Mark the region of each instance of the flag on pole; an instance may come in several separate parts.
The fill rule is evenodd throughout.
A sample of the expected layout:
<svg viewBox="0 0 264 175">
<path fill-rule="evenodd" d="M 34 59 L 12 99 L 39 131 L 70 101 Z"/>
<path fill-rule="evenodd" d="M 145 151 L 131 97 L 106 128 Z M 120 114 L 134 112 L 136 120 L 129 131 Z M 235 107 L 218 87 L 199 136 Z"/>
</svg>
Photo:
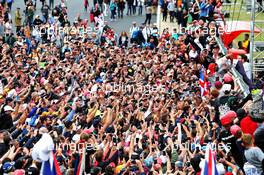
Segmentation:
<svg viewBox="0 0 264 175">
<path fill-rule="evenodd" d="M 35 144 L 32 150 L 32 156 L 33 160 L 39 161 L 42 162 L 41 170 L 40 171 L 40 175 L 62 175 L 60 171 L 60 168 L 55 155 L 53 152 L 54 148 L 54 143 L 52 137 L 47 133 L 45 133 L 46 132 L 46 128 L 40 128 L 44 133 L 42 135 L 42 136 L 39 141 Z"/>
<path fill-rule="evenodd" d="M 80 154 L 80 160 L 78 165 L 78 169 L 77 170 L 76 175 L 81 175 L 85 174 L 85 159 L 86 155 L 85 157 L 86 153 L 86 146 L 83 146 L 82 151 Z"/>
<path fill-rule="evenodd" d="M 201 175 L 218 175 L 218 172 L 216 166 L 216 160 L 215 153 L 212 151 L 211 146 L 212 145 L 208 144 L 206 149 L 205 158 L 204 164 L 201 172 Z"/>
<path fill-rule="evenodd" d="M 49 157 L 50 158 L 46 161 L 42 162 L 41 172 L 40 175 L 62 175 L 60 171 L 60 168 L 55 155 L 54 155 L 52 151 L 51 150 Z"/>
<path fill-rule="evenodd" d="M 202 97 L 206 95 L 207 95 L 208 91 L 208 82 L 207 82 L 205 77 L 204 74 L 204 68 L 202 67 L 200 71 L 200 75 L 199 84 L 201 91 L 201 95 Z"/>
</svg>

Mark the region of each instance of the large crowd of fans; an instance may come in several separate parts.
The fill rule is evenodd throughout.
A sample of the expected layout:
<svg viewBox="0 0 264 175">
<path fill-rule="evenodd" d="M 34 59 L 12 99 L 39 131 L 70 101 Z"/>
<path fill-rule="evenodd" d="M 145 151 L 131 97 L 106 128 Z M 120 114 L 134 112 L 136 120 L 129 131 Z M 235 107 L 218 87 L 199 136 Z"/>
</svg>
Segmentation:
<svg viewBox="0 0 264 175">
<path fill-rule="evenodd" d="M 69 21 L 67 14 L 68 8 L 66 2 L 62 1 L 58 6 L 51 0 L 42 0 L 41 14 L 36 14 L 36 1 L 25 0 L 25 10 L 15 9 L 15 16 L 11 16 L 13 0 L 1 0 L 0 12 L 0 61 L 0 174 L 25 175 L 39 175 L 50 151 L 55 155 L 62 175 L 77 175 L 81 164 L 86 174 L 99 175 L 127 175 L 131 174 L 146 175 L 156 174 L 199 175 L 204 167 L 206 146 L 212 145 L 215 155 L 217 173 L 221 175 L 263 175 L 264 159 L 264 112 L 263 93 L 264 83 L 263 76 L 257 74 L 253 80 L 247 55 L 234 55 L 224 53 L 217 41 L 219 24 L 216 19 L 222 18 L 221 9 L 221 0 L 198 0 L 191 3 L 170 0 L 162 3 L 163 20 L 166 21 L 169 14 L 171 23 L 176 20 L 183 30 L 174 29 L 172 33 L 166 29 L 162 31 L 150 21 L 156 1 L 111 0 L 95 1 L 91 5 L 85 0 L 83 4 L 86 11 L 92 6 L 90 19 L 83 19 L 79 16 L 73 21 Z M 126 15 L 137 14 L 142 15 L 145 7 L 146 19 L 141 25 L 134 22 L 128 31 L 117 34 L 103 17 L 111 14 L 112 22 L 118 17 L 124 19 Z M 241 84 L 242 79 L 249 90 L 248 94 Z M 248 49 L 248 39 L 241 48 Z M 204 27 L 208 28 L 209 34 L 204 31 Z M 22 19 L 23 12 L 26 18 Z"/>
</svg>

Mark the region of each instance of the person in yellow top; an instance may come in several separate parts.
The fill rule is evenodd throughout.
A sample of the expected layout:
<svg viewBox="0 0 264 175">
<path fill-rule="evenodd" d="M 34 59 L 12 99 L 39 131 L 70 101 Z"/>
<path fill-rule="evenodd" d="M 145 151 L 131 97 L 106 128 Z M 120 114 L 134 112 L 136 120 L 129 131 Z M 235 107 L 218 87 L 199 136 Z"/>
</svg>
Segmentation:
<svg viewBox="0 0 264 175">
<path fill-rule="evenodd" d="M 15 20 L 16 32 L 17 34 L 20 30 L 22 25 L 22 17 L 20 11 L 20 9 L 19 6 L 15 12 Z"/>
<path fill-rule="evenodd" d="M 249 53 L 250 47 L 249 34 L 245 34 L 244 36 L 244 40 L 242 42 L 242 46 L 244 50 L 248 53 Z"/>
</svg>

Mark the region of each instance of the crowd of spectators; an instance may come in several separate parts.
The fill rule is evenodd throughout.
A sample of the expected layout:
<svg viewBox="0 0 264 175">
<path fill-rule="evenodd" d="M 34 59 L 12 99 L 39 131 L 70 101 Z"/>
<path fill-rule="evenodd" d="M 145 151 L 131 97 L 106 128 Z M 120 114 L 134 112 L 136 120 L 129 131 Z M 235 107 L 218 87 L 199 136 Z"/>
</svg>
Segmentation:
<svg viewBox="0 0 264 175">
<path fill-rule="evenodd" d="M 13 1 L 2 0 L 1 6 L 0 39 L 1 46 L 0 93 L 0 174 L 25 175 L 23 174 L 39 175 L 44 161 L 49 160 L 49 151 L 53 152 L 63 175 L 77 174 L 78 167 L 84 167 L 84 172 L 91 175 L 136 174 L 144 175 L 159 174 L 173 174 L 177 175 L 190 174 L 200 175 L 205 163 L 205 149 L 210 143 L 215 153 L 217 172 L 221 175 L 262 175 L 264 164 L 264 115 L 263 90 L 264 80 L 260 73 L 255 80 L 249 72 L 244 71 L 248 61 L 247 55 L 224 54 L 216 38 L 216 32 L 219 25 L 211 15 L 212 10 L 204 10 L 211 13 L 203 13 L 203 8 L 215 9 L 220 1 L 213 0 L 196 2 L 201 12 L 189 22 L 187 27 L 192 30 L 174 30 L 172 34 L 167 30 L 160 32 L 156 25 L 144 23 L 139 25 L 134 22 L 129 32 L 122 32 L 119 36 L 106 21 L 98 20 L 103 10 L 95 18 L 95 28 L 90 31 L 87 19 L 81 19 L 79 15 L 73 22 L 68 21 L 67 8 L 63 3 L 53 8 L 52 0 L 48 6 L 43 0 L 42 14 L 36 14 L 33 0 L 25 0 L 26 8 L 26 20 L 22 20 L 20 8 L 16 9 L 14 19 L 15 29 L 13 27 L 10 13 Z M 106 3 L 97 1 L 94 9 L 107 7 Z M 190 12 L 190 5 L 178 7 L 184 12 Z M 245 90 L 241 83 L 242 79 L 251 92 L 245 95 Z M 202 27 L 212 29 L 210 33 L 205 33 Z M 169 1 L 168 10 L 171 13 L 172 6 Z M 132 9 L 128 3 L 128 13 Z M 85 159 L 81 159 L 85 151 Z"/>
</svg>

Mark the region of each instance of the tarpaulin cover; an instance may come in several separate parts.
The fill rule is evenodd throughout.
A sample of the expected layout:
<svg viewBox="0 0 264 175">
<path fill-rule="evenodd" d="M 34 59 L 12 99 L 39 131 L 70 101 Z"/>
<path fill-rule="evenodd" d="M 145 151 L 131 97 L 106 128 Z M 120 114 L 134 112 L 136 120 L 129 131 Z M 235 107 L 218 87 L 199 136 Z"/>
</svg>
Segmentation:
<svg viewBox="0 0 264 175">
<path fill-rule="evenodd" d="M 227 46 L 237 37 L 242 33 L 244 32 L 249 33 L 250 31 L 250 21 L 228 21 L 224 27 L 224 32 L 222 36 L 222 40 L 225 46 Z M 255 27 L 254 31 L 255 33 L 259 33 L 262 31 L 259 28 Z"/>
</svg>

